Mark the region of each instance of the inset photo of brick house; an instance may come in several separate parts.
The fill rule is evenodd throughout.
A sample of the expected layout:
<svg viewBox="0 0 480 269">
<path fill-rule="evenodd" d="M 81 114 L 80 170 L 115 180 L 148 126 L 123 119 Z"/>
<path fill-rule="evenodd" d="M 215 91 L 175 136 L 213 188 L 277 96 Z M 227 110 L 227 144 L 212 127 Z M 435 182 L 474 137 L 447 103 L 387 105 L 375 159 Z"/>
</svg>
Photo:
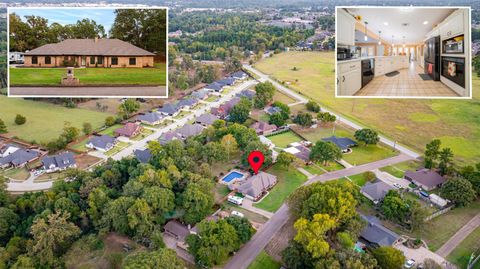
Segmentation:
<svg viewBox="0 0 480 269">
<path fill-rule="evenodd" d="M 81 7 L 75 8 L 37 8 L 17 7 L 8 9 L 9 28 L 8 32 L 9 38 L 8 47 L 10 55 L 20 55 L 9 63 L 8 95 L 16 97 L 140 97 L 167 97 L 167 10 L 163 8 L 90 8 Z"/>
</svg>

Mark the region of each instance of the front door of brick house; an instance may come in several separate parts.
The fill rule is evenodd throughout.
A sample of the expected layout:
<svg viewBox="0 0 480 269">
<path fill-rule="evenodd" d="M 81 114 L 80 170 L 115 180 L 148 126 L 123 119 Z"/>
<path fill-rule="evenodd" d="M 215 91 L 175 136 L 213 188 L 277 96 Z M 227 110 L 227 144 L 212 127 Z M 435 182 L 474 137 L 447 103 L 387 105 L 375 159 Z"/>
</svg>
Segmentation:
<svg viewBox="0 0 480 269">
<path fill-rule="evenodd" d="M 81 66 L 86 66 L 86 56 L 82 56 L 81 59 Z"/>
</svg>

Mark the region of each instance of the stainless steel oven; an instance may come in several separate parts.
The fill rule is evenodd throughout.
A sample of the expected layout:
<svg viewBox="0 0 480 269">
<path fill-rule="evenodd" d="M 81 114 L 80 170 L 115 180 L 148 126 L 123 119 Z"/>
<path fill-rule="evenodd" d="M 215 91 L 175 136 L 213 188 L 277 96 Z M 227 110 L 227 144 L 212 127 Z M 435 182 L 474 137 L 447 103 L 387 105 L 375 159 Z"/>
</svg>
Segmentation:
<svg viewBox="0 0 480 269">
<path fill-rule="evenodd" d="M 465 88 L 465 58 L 455 57 L 442 57 L 442 76 L 443 76 L 448 79 L 460 86 L 464 88 Z"/>
<path fill-rule="evenodd" d="M 464 35 L 461 35 L 445 40 L 442 41 L 442 53 L 445 54 L 463 54 L 464 52 Z"/>
</svg>

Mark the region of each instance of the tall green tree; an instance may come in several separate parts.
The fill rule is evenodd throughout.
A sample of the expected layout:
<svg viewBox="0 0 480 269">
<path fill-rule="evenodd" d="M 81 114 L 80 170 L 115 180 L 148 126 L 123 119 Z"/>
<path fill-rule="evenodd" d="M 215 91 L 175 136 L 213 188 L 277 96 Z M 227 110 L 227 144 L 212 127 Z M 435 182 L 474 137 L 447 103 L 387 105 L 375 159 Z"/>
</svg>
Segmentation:
<svg viewBox="0 0 480 269">
<path fill-rule="evenodd" d="M 296 159 L 296 157 L 292 154 L 287 152 L 281 151 L 277 157 L 277 158 L 276 162 L 285 169 L 288 169 L 291 165 Z"/>
<path fill-rule="evenodd" d="M 380 247 L 372 251 L 373 255 L 377 261 L 380 268 L 385 269 L 402 269 L 405 262 L 405 257 L 401 251 L 392 247 L 388 246 L 386 247 Z"/>
<path fill-rule="evenodd" d="M 239 103 L 236 104 L 231 110 L 229 114 L 229 121 L 237 123 L 244 123 L 248 118 L 250 114 L 252 107 L 251 101 L 245 98 L 242 98 Z"/>
<path fill-rule="evenodd" d="M 320 140 L 312 147 L 310 154 L 310 160 L 315 161 L 321 162 L 326 165 L 330 162 L 332 162 L 341 159 L 342 155 L 340 148 L 331 142 L 327 142 Z"/>
<path fill-rule="evenodd" d="M 8 130 L 3 120 L 1 118 L 0 121 L 0 134 L 7 133 L 8 131 Z"/>
<path fill-rule="evenodd" d="M 448 180 L 442 186 L 440 190 L 441 196 L 456 203 L 456 205 L 461 206 L 465 206 L 469 204 L 476 198 L 477 194 L 474 189 L 471 183 L 467 179 L 461 178 L 453 178 Z"/>
<path fill-rule="evenodd" d="M 140 103 L 137 101 L 133 99 L 128 99 L 123 102 L 123 103 L 119 105 L 118 110 L 119 115 L 124 119 L 126 119 L 130 118 L 131 114 L 135 113 L 140 107 Z"/>
<path fill-rule="evenodd" d="M 424 166 L 429 169 L 430 169 L 434 168 L 436 164 L 435 162 L 438 158 L 440 151 L 441 142 L 439 139 L 435 139 L 426 145 L 426 149 L 424 155 Z"/>
<path fill-rule="evenodd" d="M 151 252 L 144 251 L 136 252 L 131 254 L 126 257 L 123 263 L 122 268 L 127 269 L 154 269 L 152 268 L 161 269 L 181 269 L 185 268 L 183 261 L 179 259 L 174 250 L 166 248 L 162 248 L 158 250 Z"/>
<path fill-rule="evenodd" d="M 259 108 L 259 109 L 263 108 L 269 103 L 273 101 L 273 97 L 275 93 L 275 88 L 272 83 L 268 82 L 260 82 L 262 83 L 258 83 L 255 87 L 256 94 L 254 98 L 254 104 L 255 108 Z"/>
<path fill-rule="evenodd" d="M 194 224 L 200 221 L 204 218 L 210 213 L 212 208 L 214 204 L 213 190 L 209 189 L 206 190 L 197 183 L 189 183 L 185 191 L 181 196 L 182 203 L 181 204 L 182 208 L 186 211 L 182 218 L 185 222 L 190 224 Z"/>
<path fill-rule="evenodd" d="M 450 173 L 453 160 L 453 153 L 451 149 L 449 148 L 443 148 L 439 153 L 439 165 L 438 163 L 439 173 L 442 175 L 446 175 Z"/>
<path fill-rule="evenodd" d="M 73 242 L 80 234 L 80 229 L 74 224 L 68 221 L 70 217 L 68 213 L 57 212 L 49 215 L 45 218 L 38 218 L 31 227 L 31 233 L 34 240 L 31 249 L 32 254 L 36 256 L 42 265 L 55 267 L 58 266 L 58 258 L 61 257 Z"/>
<path fill-rule="evenodd" d="M 331 230 L 335 228 L 337 224 L 335 220 L 331 218 L 328 214 L 315 214 L 311 221 L 301 218 L 295 222 L 294 227 L 296 229 L 297 233 L 294 240 L 303 245 L 307 251 L 311 254 L 313 258 L 319 258 L 325 256 L 330 250 L 330 246 L 326 239 L 326 233 Z"/>
<path fill-rule="evenodd" d="M 230 161 L 230 156 L 238 152 L 238 146 L 237 142 L 235 138 L 232 134 L 227 134 L 223 136 L 220 143 L 222 144 L 224 148 L 227 155 L 227 160 Z"/>
<path fill-rule="evenodd" d="M 366 145 L 372 144 L 376 144 L 378 143 L 380 139 L 377 132 L 371 129 L 359 129 L 361 130 L 356 130 L 354 136 L 356 140 L 362 142 Z"/>
<path fill-rule="evenodd" d="M 313 123 L 313 118 L 311 114 L 309 113 L 300 113 L 298 114 L 297 114 L 293 121 L 293 122 L 298 124 L 303 127 L 310 127 Z"/>
</svg>

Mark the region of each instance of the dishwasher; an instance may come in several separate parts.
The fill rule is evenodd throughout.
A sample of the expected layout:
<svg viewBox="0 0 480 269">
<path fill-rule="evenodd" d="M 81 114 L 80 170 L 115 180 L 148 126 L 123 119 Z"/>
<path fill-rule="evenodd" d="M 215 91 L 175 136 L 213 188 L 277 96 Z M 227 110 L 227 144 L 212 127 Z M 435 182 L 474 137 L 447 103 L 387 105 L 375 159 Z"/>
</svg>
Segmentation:
<svg viewBox="0 0 480 269">
<path fill-rule="evenodd" d="M 374 69 L 375 61 L 372 57 L 372 59 L 366 59 L 361 61 L 361 65 L 362 81 L 362 88 L 370 82 L 374 77 Z"/>
</svg>

